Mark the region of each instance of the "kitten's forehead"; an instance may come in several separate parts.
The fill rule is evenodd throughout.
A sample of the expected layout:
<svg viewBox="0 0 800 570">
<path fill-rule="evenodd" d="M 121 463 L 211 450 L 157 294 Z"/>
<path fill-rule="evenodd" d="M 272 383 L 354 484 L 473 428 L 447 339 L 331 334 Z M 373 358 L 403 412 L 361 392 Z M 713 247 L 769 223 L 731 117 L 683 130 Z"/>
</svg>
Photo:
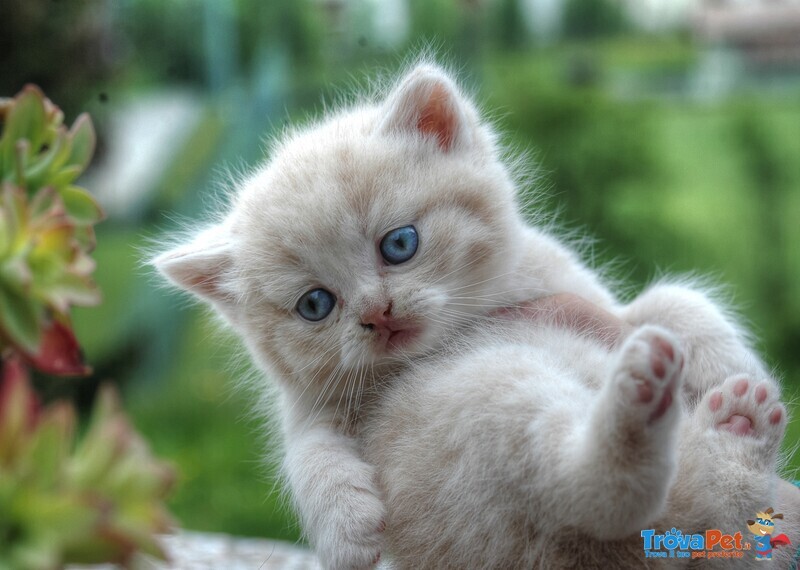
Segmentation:
<svg viewBox="0 0 800 570">
<path fill-rule="evenodd" d="M 234 212 L 234 227 L 242 245 L 240 255 L 246 270 L 268 281 L 266 288 L 287 293 L 315 280 L 344 282 L 375 270 L 376 243 L 388 230 L 416 222 L 431 212 L 455 207 L 483 217 L 498 217 L 498 210 L 511 202 L 501 184 L 499 189 L 482 157 L 448 155 L 410 138 L 384 136 L 371 131 L 369 114 L 356 114 L 336 119 L 291 138 L 278 148 L 270 163 L 249 180 L 239 196 Z"/>
<path fill-rule="evenodd" d="M 326 242 L 352 232 L 366 234 L 382 229 L 387 230 L 414 214 L 424 202 L 434 198 L 429 190 L 432 159 L 404 142 L 380 140 L 363 128 L 354 128 L 353 122 L 339 120 L 299 136 L 282 146 L 268 167 L 249 181 L 238 208 L 242 225 L 260 226 L 286 244 L 296 239 L 305 244 L 311 240 Z"/>
</svg>

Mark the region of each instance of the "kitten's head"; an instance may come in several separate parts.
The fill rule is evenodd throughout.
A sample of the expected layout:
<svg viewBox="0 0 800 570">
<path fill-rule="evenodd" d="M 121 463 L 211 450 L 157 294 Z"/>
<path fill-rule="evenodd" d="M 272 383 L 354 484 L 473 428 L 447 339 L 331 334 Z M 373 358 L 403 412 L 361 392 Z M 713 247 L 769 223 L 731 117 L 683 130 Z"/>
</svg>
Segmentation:
<svg viewBox="0 0 800 570">
<path fill-rule="evenodd" d="M 288 137 L 277 146 L 270 161 L 243 184 L 225 221 L 199 234 L 193 241 L 159 256 L 154 263 L 173 282 L 212 303 L 241 335 L 260 363 L 289 377 L 309 377 L 319 368 L 355 369 L 364 366 L 385 365 L 438 348 L 446 338 L 501 302 L 505 278 L 517 262 L 522 225 L 515 206 L 513 185 L 499 157 L 493 133 L 444 72 L 432 66 L 419 66 L 404 77 L 383 102 L 347 110 Z"/>
</svg>

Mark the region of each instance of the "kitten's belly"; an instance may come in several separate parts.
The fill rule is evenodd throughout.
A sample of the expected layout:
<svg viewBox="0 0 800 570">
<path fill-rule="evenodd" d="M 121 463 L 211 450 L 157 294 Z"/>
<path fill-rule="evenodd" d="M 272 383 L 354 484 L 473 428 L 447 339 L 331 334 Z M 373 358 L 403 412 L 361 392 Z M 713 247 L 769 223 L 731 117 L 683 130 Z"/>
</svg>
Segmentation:
<svg viewBox="0 0 800 570">
<path fill-rule="evenodd" d="M 559 330 L 544 330 L 508 323 L 503 330 L 480 331 L 470 341 L 471 346 L 437 362 L 429 362 L 399 378 L 365 422 L 364 441 L 368 461 L 377 466 L 388 508 L 387 537 L 400 567 L 529 568 L 539 563 L 549 547 L 539 539 L 535 514 L 542 497 L 537 497 L 535 483 L 512 467 L 515 454 L 541 454 L 541 461 L 547 462 L 546 450 L 527 449 L 526 433 L 534 417 L 566 398 L 588 409 L 610 359 L 607 350 L 597 344 Z"/>
</svg>

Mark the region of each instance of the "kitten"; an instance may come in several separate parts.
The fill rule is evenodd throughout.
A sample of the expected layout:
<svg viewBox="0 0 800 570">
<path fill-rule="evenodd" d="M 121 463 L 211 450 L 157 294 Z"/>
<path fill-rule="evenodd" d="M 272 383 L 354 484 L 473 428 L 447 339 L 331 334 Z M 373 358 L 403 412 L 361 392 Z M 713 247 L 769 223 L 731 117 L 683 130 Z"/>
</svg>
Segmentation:
<svg viewBox="0 0 800 570">
<path fill-rule="evenodd" d="M 455 356 L 444 356 L 438 365 L 434 356 L 466 339 L 482 354 L 481 345 L 498 346 L 486 331 L 509 336 L 492 324 L 491 311 L 555 293 L 575 294 L 635 325 L 654 324 L 669 330 L 643 328 L 636 333 L 638 341 L 611 359 L 586 345 L 586 360 L 610 375 L 608 362 L 615 361 L 615 379 L 635 365 L 646 368 L 649 356 L 664 341 L 676 356 L 685 349 L 685 371 L 679 376 L 672 372 L 671 388 L 659 388 L 663 394 L 682 391 L 690 408 L 729 375 L 742 373 L 753 379 L 769 378 L 742 330 L 702 293 L 680 285 L 657 285 L 624 307 L 566 245 L 545 231 L 526 224 L 516 203 L 515 183 L 500 151 L 496 134 L 445 72 L 434 66 L 422 64 L 405 76 L 383 101 L 364 103 L 328 116 L 324 121 L 289 134 L 272 149 L 272 158 L 241 185 L 223 221 L 199 233 L 195 239 L 157 257 L 154 264 L 173 282 L 210 303 L 240 335 L 258 365 L 278 383 L 285 449 L 284 472 L 304 529 L 327 568 L 365 568 L 379 560 L 388 516 L 374 465 L 364 459 L 359 438 L 364 410 L 383 410 L 389 423 L 408 424 L 384 402 L 398 402 L 392 390 L 399 382 L 418 387 L 420 370 L 448 370 Z M 663 467 L 663 479 L 669 482 L 675 464 L 678 405 L 671 405 L 658 429 L 665 448 L 661 456 L 652 450 L 653 467 Z M 391 486 L 386 469 L 404 459 L 381 455 L 380 414 L 371 415 L 367 447 L 382 463 L 381 482 Z M 553 340 L 577 336 L 550 328 L 552 338 L 530 343 L 543 356 Z M 630 390 L 594 374 L 592 391 Z M 588 395 L 578 396 L 580 381 L 573 379 L 572 394 L 550 389 L 549 399 L 576 397 L 588 404 Z M 643 511 L 654 514 L 666 499 L 663 480 L 656 500 Z M 770 379 L 765 386 L 770 405 L 776 405 L 777 387 Z M 608 408 L 628 414 L 608 393 Z M 528 324 L 518 334 L 542 336 Z M 501 381 L 488 368 L 486 383 Z M 444 393 L 440 410 L 452 409 Z M 398 506 L 388 488 L 392 510 Z"/>
</svg>

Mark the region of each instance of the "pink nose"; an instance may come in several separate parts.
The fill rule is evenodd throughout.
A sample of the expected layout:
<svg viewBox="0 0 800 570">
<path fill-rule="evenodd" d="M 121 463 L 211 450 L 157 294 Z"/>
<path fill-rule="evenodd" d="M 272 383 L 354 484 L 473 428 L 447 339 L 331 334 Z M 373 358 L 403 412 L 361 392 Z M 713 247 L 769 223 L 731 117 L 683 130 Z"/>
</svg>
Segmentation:
<svg viewBox="0 0 800 570">
<path fill-rule="evenodd" d="M 371 330 L 389 328 L 394 321 L 392 314 L 392 301 L 385 307 L 381 307 L 372 310 L 362 315 L 361 320 L 361 324 L 363 327 Z"/>
</svg>

